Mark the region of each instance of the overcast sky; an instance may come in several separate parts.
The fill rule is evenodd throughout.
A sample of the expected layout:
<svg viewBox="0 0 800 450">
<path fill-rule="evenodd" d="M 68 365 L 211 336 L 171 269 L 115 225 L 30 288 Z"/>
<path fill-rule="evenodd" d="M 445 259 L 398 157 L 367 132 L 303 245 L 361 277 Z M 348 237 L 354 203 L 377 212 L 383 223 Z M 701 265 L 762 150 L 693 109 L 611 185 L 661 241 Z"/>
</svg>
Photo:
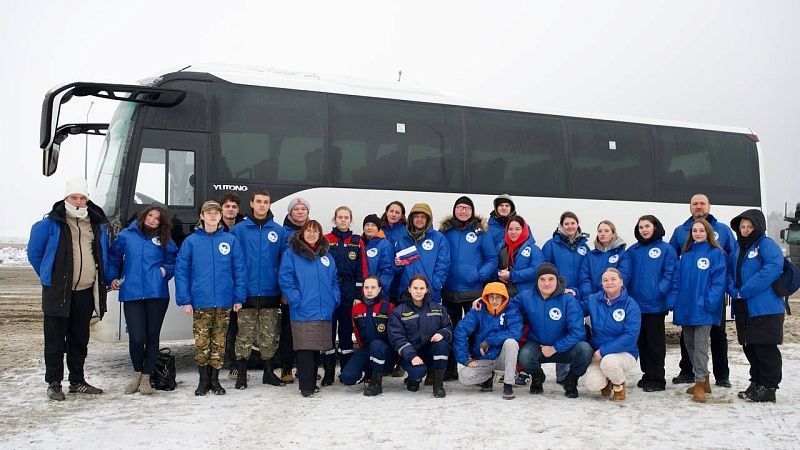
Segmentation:
<svg viewBox="0 0 800 450">
<path fill-rule="evenodd" d="M 30 226 L 63 194 L 64 180 L 83 173 L 84 137 L 70 137 L 63 147 L 58 173 L 49 179 L 41 175 L 41 152 L 38 146 L 41 101 L 45 92 L 54 85 L 76 81 L 131 83 L 167 69 L 202 62 L 246 64 L 392 81 L 402 69 L 404 81 L 463 97 L 503 104 L 520 104 L 536 110 L 576 113 L 623 115 L 747 127 L 759 134 L 764 158 L 769 212 L 800 200 L 800 185 L 797 180 L 800 106 L 800 1 L 599 1 L 574 2 L 356 1 L 340 2 L 138 1 L 31 1 L 7 3 L 0 18 L 0 57 L 3 63 L 0 118 L 0 187 L 6 200 L 0 204 L 0 237 L 27 236 Z M 69 103 L 60 123 L 84 121 L 90 102 Z M 96 103 L 89 114 L 90 121 L 108 122 L 114 106 Z M 90 138 L 90 174 L 102 140 Z"/>
</svg>

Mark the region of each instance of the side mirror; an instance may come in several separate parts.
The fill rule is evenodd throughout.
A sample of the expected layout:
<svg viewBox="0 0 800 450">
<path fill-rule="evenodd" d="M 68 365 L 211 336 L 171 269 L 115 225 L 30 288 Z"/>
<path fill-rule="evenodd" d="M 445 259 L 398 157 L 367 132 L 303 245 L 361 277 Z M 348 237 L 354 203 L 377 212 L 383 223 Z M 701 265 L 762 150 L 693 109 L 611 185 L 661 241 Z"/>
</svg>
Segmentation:
<svg viewBox="0 0 800 450">
<path fill-rule="evenodd" d="M 780 237 L 782 241 L 785 241 L 786 237 L 786 235 L 787 229 L 784 229 L 780 230 Z"/>
</svg>

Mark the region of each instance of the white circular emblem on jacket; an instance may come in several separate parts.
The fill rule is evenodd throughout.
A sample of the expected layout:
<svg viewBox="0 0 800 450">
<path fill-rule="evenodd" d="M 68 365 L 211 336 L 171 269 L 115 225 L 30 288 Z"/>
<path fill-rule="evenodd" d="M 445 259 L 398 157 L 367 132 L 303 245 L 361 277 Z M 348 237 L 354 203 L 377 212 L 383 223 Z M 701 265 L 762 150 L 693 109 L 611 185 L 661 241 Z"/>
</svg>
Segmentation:
<svg viewBox="0 0 800 450">
<path fill-rule="evenodd" d="M 278 238 L 278 236 L 276 232 L 272 231 L 270 231 L 267 236 L 268 240 L 273 243 L 277 242 Z"/>
<path fill-rule="evenodd" d="M 609 257 L 608 262 L 612 264 L 616 263 L 619 259 L 619 255 L 617 254 L 616 254 Z"/>
<path fill-rule="evenodd" d="M 553 320 L 557 321 L 561 319 L 562 315 L 562 314 L 561 310 L 555 307 L 549 310 L 549 317 Z"/>
<path fill-rule="evenodd" d="M 581 256 L 585 256 L 587 252 L 587 251 L 586 247 L 580 246 L 582 247 L 578 247 L 577 251 Z"/>
<path fill-rule="evenodd" d="M 751 259 L 757 257 L 759 253 L 759 249 L 758 248 L 754 248 L 747 255 L 749 259 Z"/>
<path fill-rule="evenodd" d="M 651 248 L 653 249 L 649 250 L 648 254 L 650 258 L 655 259 L 659 258 L 661 255 L 661 250 L 658 248 Z"/>
<path fill-rule="evenodd" d="M 530 257 L 531 253 L 531 249 L 528 245 L 528 247 L 526 247 L 521 251 L 521 255 L 524 257 Z"/>
<path fill-rule="evenodd" d="M 378 249 L 376 248 L 369 248 L 371 249 L 367 250 L 366 255 L 370 258 L 376 257 L 378 253 Z"/>
<path fill-rule="evenodd" d="M 710 260 L 707 258 L 701 258 L 697 260 L 697 267 L 701 270 L 705 270 L 709 268 L 710 264 Z"/>
<path fill-rule="evenodd" d="M 719 241 L 719 236 L 718 232 L 714 231 L 714 236 L 717 241 Z"/>
<path fill-rule="evenodd" d="M 617 309 L 613 311 L 612 315 L 613 319 L 617 322 L 622 322 L 625 318 L 625 310 L 623 309 Z"/>
<path fill-rule="evenodd" d="M 156 236 L 151 239 L 151 241 L 154 245 L 158 246 L 162 245 L 160 243 L 159 237 Z"/>
<path fill-rule="evenodd" d="M 473 243 L 477 241 L 477 236 L 474 232 L 470 232 L 466 234 L 465 239 L 468 243 Z"/>
<path fill-rule="evenodd" d="M 322 256 L 320 259 L 321 263 L 325 266 L 328 267 L 330 264 L 330 262 L 327 256 Z"/>
<path fill-rule="evenodd" d="M 422 248 L 427 251 L 429 251 L 433 249 L 434 247 L 434 242 L 430 239 L 426 239 L 422 244 Z"/>
<path fill-rule="evenodd" d="M 226 255 L 230 253 L 230 244 L 226 242 L 221 242 L 218 247 L 219 251 L 222 255 Z"/>
</svg>

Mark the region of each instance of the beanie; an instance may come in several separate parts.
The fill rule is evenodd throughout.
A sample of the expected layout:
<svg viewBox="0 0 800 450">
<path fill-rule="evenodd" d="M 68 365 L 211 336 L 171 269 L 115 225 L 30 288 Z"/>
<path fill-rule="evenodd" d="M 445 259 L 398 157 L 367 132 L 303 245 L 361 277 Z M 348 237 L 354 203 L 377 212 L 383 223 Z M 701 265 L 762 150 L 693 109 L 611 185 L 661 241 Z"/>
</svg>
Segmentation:
<svg viewBox="0 0 800 450">
<path fill-rule="evenodd" d="M 537 279 L 544 275 L 550 274 L 553 275 L 558 276 L 558 270 L 554 264 L 545 262 L 538 267 L 536 275 Z"/>
<path fill-rule="evenodd" d="M 309 213 L 310 213 L 310 206 L 309 202 L 305 199 L 301 197 L 294 197 L 289 203 L 287 207 L 287 212 L 291 214 L 293 207 L 299 204 L 301 204 L 305 206 Z"/>
<path fill-rule="evenodd" d="M 501 203 L 506 203 L 510 204 L 512 213 L 516 211 L 515 205 L 510 195 L 506 194 L 502 194 L 498 196 L 493 200 L 494 210 L 496 211 L 498 207 Z"/>
<path fill-rule="evenodd" d="M 64 198 L 65 198 L 73 194 L 79 194 L 84 196 L 88 198 L 89 195 L 88 190 L 88 185 L 87 181 L 83 178 L 79 177 L 75 177 L 67 181 L 65 187 Z"/>
<path fill-rule="evenodd" d="M 468 197 L 466 196 L 462 196 L 458 198 L 454 204 L 453 209 L 453 215 L 455 218 L 455 212 L 456 206 L 461 204 L 469 206 L 472 210 L 470 214 L 470 218 L 474 217 L 474 204 L 472 200 Z"/>
<path fill-rule="evenodd" d="M 381 228 L 380 219 L 376 214 L 370 214 L 365 217 L 362 225 L 367 225 L 365 224 L 370 223 L 374 224 L 379 230 Z"/>
</svg>

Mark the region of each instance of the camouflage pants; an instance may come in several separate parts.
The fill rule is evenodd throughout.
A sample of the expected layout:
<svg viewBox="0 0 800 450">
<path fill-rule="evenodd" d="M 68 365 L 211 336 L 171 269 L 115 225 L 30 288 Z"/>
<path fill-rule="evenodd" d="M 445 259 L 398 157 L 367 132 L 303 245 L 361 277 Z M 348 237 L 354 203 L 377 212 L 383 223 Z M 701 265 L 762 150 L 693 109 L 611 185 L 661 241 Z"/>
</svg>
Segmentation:
<svg viewBox="0 0 800 450">
<path fill-rule="evenodd" d="M 281 329 L 280 308 L 265 308 L 263 309 L 241 309 L 238 314 L 238 333 L 236 339 L 236 346 L 235 351 L 237 359 L 248 359 L 250 355 L 252 344 L 255 343 L 259 348 L 262 360 L 267 360 L 273 357 L 278 347 Z"/>
<path fill-rule="evenodd" d="M 195 361 L 198 366 L 210 365 L 213 369 L 219 369 L 223 366 L 227 328 L 228 330 L 230 309 L 228 308 L 208 308 L 206 309 L 195 309 L 193 315 L 193 330 L 195 341 Z"/>
</svg>

